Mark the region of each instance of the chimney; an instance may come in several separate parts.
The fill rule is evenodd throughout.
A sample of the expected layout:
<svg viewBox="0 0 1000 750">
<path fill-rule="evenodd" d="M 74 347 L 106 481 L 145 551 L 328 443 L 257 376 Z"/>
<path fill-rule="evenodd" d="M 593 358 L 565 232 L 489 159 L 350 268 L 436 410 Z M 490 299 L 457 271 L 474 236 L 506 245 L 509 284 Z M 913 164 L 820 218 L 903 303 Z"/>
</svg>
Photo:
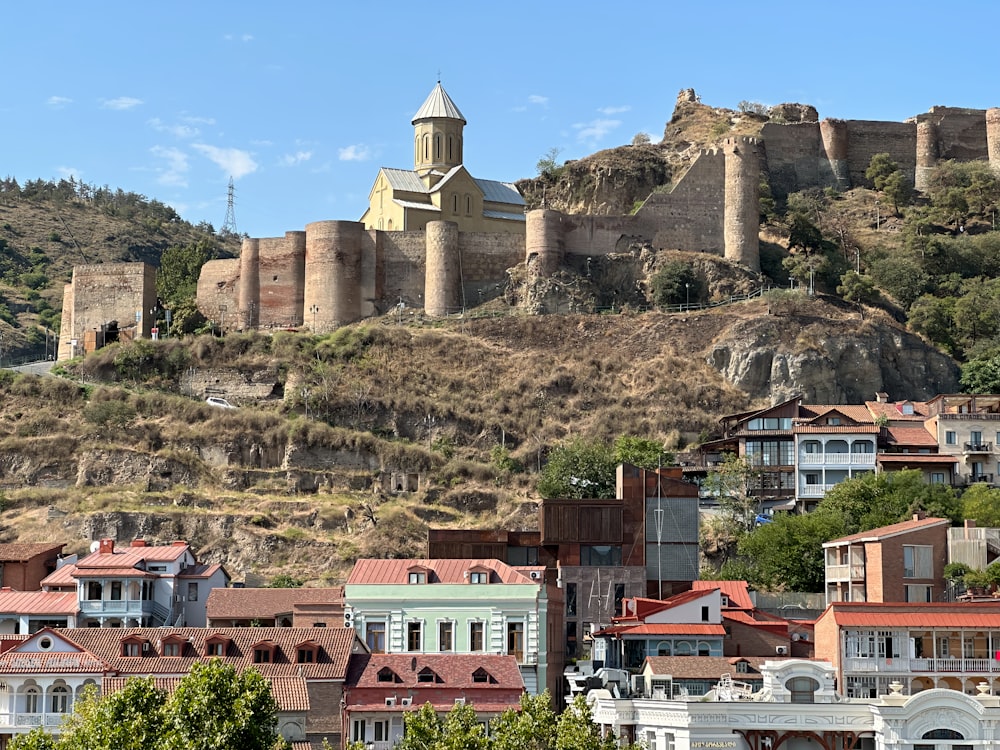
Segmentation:
<svg viewBox="0 0 1000 750">
<path fill-rule="evenodd" d="M 876 392 L 875 397 L 876 395 L 876 403 L 887 403 L 889 398 L 887 392 Z"/>
<path fill-rule="evenodd" d="M 114 539 L 106 538 L 100 539 L 99 548 L 99 554 L 114 554 L 114 547 L 115 543 Z"/>
<path fill-rule="evenodd" d="M 927 518 L 925 511 L 921 510 L 917 510 L 913 515 L 912 520 L 917 521 L 923 520 Z"/>
<path fill-rule="evenodd" d="M 187 542 L 182 540 L 176 540 L 171 543 L 171 546 L 178 547 L 184 547 L 188 546 Z"/>
<path fill-rule="evenodd" d="M 963 524 L 964 534 L 964 539 L 969 539 L 970 535 L 969 531 L 977 526 L 975 520 L 970 519 L 966 519 Z"/>
<path fill-rule="evenodd" d="M 137 538 L 130 543 L 130 547 L 148 547 L 146 540 Z"/>
</svg>

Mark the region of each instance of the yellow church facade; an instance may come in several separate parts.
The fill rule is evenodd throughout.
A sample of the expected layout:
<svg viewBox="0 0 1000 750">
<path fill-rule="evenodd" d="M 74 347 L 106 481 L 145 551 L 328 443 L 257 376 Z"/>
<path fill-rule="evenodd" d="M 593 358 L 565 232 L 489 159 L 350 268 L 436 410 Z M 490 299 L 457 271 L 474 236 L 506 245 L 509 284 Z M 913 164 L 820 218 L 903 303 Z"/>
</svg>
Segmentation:
<svg viewBox="0 0 1000 750">
<path fill-rule="evenodd" d="M 414 128 L 414 170 L 381 168 L 369 195 L 369 207 L 360 219 L 366 228 L 387 231 L 423 231 L 429 221 L 453 221 L 461 232 L 494 232 L 523 233 L 525 229 L 525 202 L 513 184 L 474 178 L 464 166 L 464 117 L 439 82 L 411 121 Z"/>
</svg>

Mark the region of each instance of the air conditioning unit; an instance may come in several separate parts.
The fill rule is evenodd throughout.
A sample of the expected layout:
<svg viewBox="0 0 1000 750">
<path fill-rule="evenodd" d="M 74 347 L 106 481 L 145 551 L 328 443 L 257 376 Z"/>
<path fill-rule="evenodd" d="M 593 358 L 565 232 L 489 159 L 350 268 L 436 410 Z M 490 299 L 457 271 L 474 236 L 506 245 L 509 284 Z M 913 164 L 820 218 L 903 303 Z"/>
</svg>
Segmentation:
<svg viewBox="0 0 1000 750">
<path fill-rule="evenodd" d="M 788 646 L 780 645 L 775 648 L 775 653 L 780 656 L 788 655 Z"/>
<path fill-rule="evenodd" d="M 412 706 L 413 699 L 410 695 L 406 697 L 402 697 L 400 701 L 401 706 Z"/>
<path fill-rule="evenodd" d="M 178 602 L 177 603 L 186 601 L 184 596 L 179 594 L 175 594 L 174 597 L 174 602 Z"/>
<path fill-rule="evenodd" d="M 390 707 L 392 707 L 396 705 L 396 697 L 386 697 L 385 700 L 385 706 Z"/>
<path fill-rule="evenodd" d="M 348 628 L 354 628 L 354 614 L 353 610 L 348 609 L 344 611 L 344 626 Z"/>
<path fill-rule="evenodd" d="M 466 701 L 467 700 L 463 697 L 459 697 L 461 698 L 455 698 L 454 704 L 458 705 L 465 705 Z"/>
<path fill-rule="evenodd" d="M 531 571 L 530 570 L 529 575 L 532 580 L 540 580 L 542 577 L 542 572 L 540 571 Z"/>
<path fill-rule="evenodd" d="M 147 641 L 142 643 L 142 651 L 143 653 L 147 653 L 149 652 L 151 648 L 150 643 Z"/>
</svg>

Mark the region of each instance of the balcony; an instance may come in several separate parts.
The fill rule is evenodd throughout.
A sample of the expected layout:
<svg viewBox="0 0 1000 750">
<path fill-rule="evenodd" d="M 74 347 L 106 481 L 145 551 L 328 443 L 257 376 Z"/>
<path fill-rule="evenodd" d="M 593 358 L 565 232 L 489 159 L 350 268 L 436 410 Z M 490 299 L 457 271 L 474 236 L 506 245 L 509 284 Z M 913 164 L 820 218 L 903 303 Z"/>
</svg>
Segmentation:
<svg viewBox="0 0 1000 750">
<path fill-rule="evenodd" d="M 992 453 L 992 442 L 965 442 L 962 450 L 966 453 Z"/>
<path fill-rule="evenodd" d="M 1000 661 L 992 658 L 879 658 L 851 657 L 844 660 L 844 671 L 854 673 L 948 673 L 965 674 L 1000 673 Z"/>
<path fill-rule="evenodd" d="M 799 466 L 818 466 L 855 467 L 874 467 L 876 463 L 876 453 L 819 453 L 799 452 Z"/>
<path fill-rule="evenodd" d="M 955 480 L 955 486 L 965 486 L 979 483 L 994 484 L 994 475 L 991 473 L 981 473 L 957 477 Z"/>
<path fill-rule="evenodd" d="M 32 729 L 44 726 L 50 730 L 61 726 L 67 715 L 66 713 L 48 713 L 0 712 L 0 727 L 9 728 L 15 728 Z"/>
<path fill-rule="evenodd" d="M 806 498 L 821 498 L 825 496 L 826 492 L 836 486 L 836 484 L 808 484 L 800 487 L 799 493 L 799 497 Z"/>
<path fill-rule="evenodd" d="M 826 579 L 829 581 L 855 581 L 864 580 L 865 576 L 865 568 L 864 564 L 840 564 L 836 565 L 826 565 Z"/>
<path fill-rule="evenodd" d="M 155 603 L 151 600 L 103 600 L 83 600 L 79 602 L 81 611 L 85 614 L 90 615 L 124 616 L 135 617 L 149 616 L 153 614 Z"/>
</svg>

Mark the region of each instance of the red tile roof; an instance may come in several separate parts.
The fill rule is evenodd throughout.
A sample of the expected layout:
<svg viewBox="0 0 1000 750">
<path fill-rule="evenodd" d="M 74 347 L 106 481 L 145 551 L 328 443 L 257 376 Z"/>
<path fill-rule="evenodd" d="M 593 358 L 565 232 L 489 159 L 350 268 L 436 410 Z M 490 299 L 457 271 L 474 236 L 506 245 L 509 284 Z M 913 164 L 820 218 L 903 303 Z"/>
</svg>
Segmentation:
<svg viewBox="0 0 1000 750">
<path fill-rule="evenodd" d="M 307 683 L 304 678 L 297 676 L 269 677 L 273 695 L 280 711 L 289 712 L 308 712 L 310 708 Z M 137 675 L 127 677 L 104 677 L 102 681 L 102 694 L 107 695 L 119 691 L 125 687 L 126 682 Z M 174 691 L 183 678 L 179 677 L 154 677 L 153 681 L 154 687 L 170 694 Z"/>
<path fill-rule="evenodd" d="M 75 589 L 76 580 L 72 577 L 76 567 L 72 564 L 64 564 L 56 569 L 54 572 L 44 578 L 40 583 L 42 587 L 64 587 L 73 586 Z"/>
<path fill-rule="evenodd" d="M 349 658 L 356 643 L 355 630 L 346 628 L 254 628 L 78 628 L 53 631 L 108 662 L 116 672 L 125 675 L 185 675 L 194 663 L 211 658 L 218 658 L 239 668 L 254 667 L 269 679 L 278 676 L 302 676 L 308 679 L 343 679 L 346 675 Z M 149 656 L 122 657 L 122 639 L 136 635 L 154 646 Z M 171 635 L 179 635 L 188 643 L 180 657 L 158 657 L 157 643 Z M 312 639 L 320 646 L 314 663 L 297 663 L 296 644 Z M 231 640 L 223 657 L 208 657 L 205 646 L 206 639 L 221 635 Z M 254 663 L 254 645 L 271 640 L 276 646 L 273 663 Z"/>
<path fill-rule="evenodd" d="M 880 428 L 874 425 L 825 425 L 803 424 L 794 426 L 793 431 L 797 434 L 876 434 L 880 432 Z"/>
<path fill-rule="evenodd" d="M 950 526 L 952 522 L 948 519 L 934 518 L 926 518 L 905 521 L 846 536 L 824 543 L 823 547 L 839 546 L 843 544 L 864 541 L 876 541 L 897 535 L 906 533 L 916 530 L 941 526 Z"/>
<path fill-rule="evenodd" d="M 597 632 L 608 635 L 649 636 L 726 636 L 724 625 L 718 624 L 662 623 L 640 623 L 638 624 L 627 624 L 613 625 Z"/>
<path fill-rule="evenodd" d="M 211 590 L 206 602 L 206 611 L 209 619 L 244 620 L 263 617 L 272 618 L 277 615 L 292 613 L 296 604 L 313 603 L 343 605 L 343 587 L 329 588 L 216 588 Z"/>
<path fill-rule="evenodd" d="M 0 590 L 0 613 L 8 613 L 26 615 L 75 615 L 79 610 L 76 592 L 19 592 L 8 590 Z"/>
<path fill-rule="evenodd" d="M 960 458 L 945 454 L 913 454 L 881 453 L 876 456 L 877 462 L 881 464 L 915 464 L 946 465 L 958 463 Z"/>
<path fill-rule="evenodd" d="M 918 426 L 890 426 L 886 428 L 887 432 L 888 442 L 891 445 L 917 446 L 922 447 L 935 447 L 938 445 L 936 437 L 922 425 Z"/>
<path fill-rule="evenodd" d="M 352 656 L 347 685 L 354 688 L 433 689 L 493 689 L 522 690 L 524 685 L 516 657 L 512 655 L 434 653 L 430 654 L 359 654 Z M 418 681 L 419 672 L 429 668 L 440 678 L 440 682 L 428 683 Z M 378 673 L 387 667 L 399 678 L 398 682 L 379 682 Z M 483 683 L 474 681 L 473 674 L 481 668 L 496 682 Z"/>
<path fill-rule="evenodd" d="M 476 567 L 485 568 L 493 571 L 491 583 L 520 584 L 540 583 L 519 570 L 496 559 L 359 559 L 348 578 L 347 585 L 362 584 L 408 584 L 408 573 L 415 568 L 425 569 L 428 573 L 427 583 L 461 584 L 468 583 L 465 573 Z M 538 571 L 544 571 L 544 567 L 538 567 Z"/>
<path fill-rule="evenodd" d="M 724 610 L 722 614 L 724 620 L 736 622 L 764 630 L 781 635 L 787 635 L 789 623 L 785 620 L 764 615 L 761 615 L 766 619 L 758 619 L 749 613 L 742 611 L 728 611 Z"/>
<path fill-rule="evenodd" d="M 16 542 L 0 544 L 0 562 L 25 562 L 37 556 L 50 553 L 54 556 L 60 554 L 66 543 L 24 543 Z"/>
<path fill-rule="evenodd" d="M 818 620 L 832 616 L 839 627 L 933 628 L 974 629 L 1000 629 L 1000 602 L 927 604 L 907 603 L 858 603 L 834 602 Z"/>
<path fill-rule="evenodd" d="M 747 582 L 740 580 L 696 580 L 692 582 L 692 591 L 709 591 L 717 588 L 729 601 L 728 607 L 724 606 L 724 610 L 733 608 L 750 610 L 754 608 L 749 592 Z"/>
<path fill-rule="evenodd" d="M 868 401 L 864 404 L 871 414 L 876 418 L 883 415 L 894 421 L 903 420 L 923 421 L 929 416 L 930 411 L 926 402 L 913 401 L 887 402 Z M 913 414 L 903 414 L 903 404 L 910 404 L 913 408 Z"/>
<path fill-rule="evenodd" d="M 211 577 L 224 568 L 221 564 L 199 564 L 197 565 L 189 566 L 185 568 L 178 574 L 178 578 L 191 579 L 206 579 Z"/>
</svg>

